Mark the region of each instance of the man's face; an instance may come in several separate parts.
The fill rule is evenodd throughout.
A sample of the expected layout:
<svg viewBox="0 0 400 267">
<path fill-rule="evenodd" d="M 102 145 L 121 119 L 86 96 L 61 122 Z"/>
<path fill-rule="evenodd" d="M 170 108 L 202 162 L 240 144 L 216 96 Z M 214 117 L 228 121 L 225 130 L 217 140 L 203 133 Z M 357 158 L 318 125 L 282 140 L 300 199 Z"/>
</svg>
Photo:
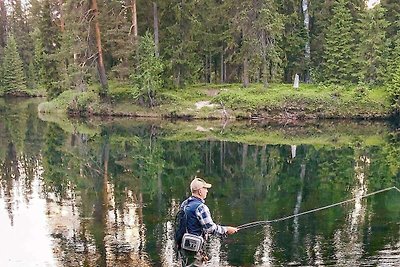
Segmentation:
<svg viewBox="0 0 400 267">
<path fill-rule="evenodd" d="M 207 197 L 208 189 L 203 187 L 203 188 L 200 189 L 202 193 L 201 194 L 203 195 L 201 195 L 203 198 L 204 199 Z"/>
</svg>

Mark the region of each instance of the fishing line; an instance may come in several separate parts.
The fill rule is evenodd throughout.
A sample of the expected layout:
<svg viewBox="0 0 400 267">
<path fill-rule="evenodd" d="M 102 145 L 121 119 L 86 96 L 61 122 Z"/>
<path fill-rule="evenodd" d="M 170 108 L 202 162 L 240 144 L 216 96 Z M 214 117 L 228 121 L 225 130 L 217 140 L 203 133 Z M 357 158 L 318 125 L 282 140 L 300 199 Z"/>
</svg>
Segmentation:
<svg viewBox="0 0 400 267">
<path fill-rule="evenodd" d="M 394 189 L 400 192 L 400 189 L 395 186 L 383 189 L 363 195 L 363 196 L 350 199 L 346 200 L 336 203 L 318 208 L 307 211 L 300 213 L 272 220 L 258 221 L 243 224 L 237 227 L 240 230 L 246 229 L 254 227 L 268 224 L 282 221 L 307 214 L 319 211 L 333 207 L 354 201 L 360 198 L 364 198 L 380 193 Z"/>
</svg>

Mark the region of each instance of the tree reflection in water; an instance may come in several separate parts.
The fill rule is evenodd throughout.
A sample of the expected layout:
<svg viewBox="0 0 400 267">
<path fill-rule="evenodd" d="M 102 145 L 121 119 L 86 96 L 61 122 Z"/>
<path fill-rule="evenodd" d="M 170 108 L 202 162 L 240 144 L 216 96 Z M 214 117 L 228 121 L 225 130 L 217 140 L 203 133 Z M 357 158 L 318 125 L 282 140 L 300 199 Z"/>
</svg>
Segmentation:
<svg viewBox="0 0 400 267">
<path fill-rule="evenodd" d="M 45 122 L 37 118 L 34 103 L 23 106 L 7 106 L 0 120 L 0 234 L 9 238 L 0 240 L 0 251 L 9 253 L 10 257 L 0 257 L 0 265 L 26 263 L 53 266 L 172 266 L 177 263 L 173 250 L 173 221 L 180 202 L 189 194 L 188 185 L 194 174 L 204 175 L 214 185 L 207 200 L 216 222 L 237 225 L 256 220 L 273 219 L 323 206 L 354 197 L 358 199 L 353 203 L 256 229 L 243 230 L 236 235 L 222 240 L 213 238 L 210 242 L 210 253 L 213 257 L 208 266 L 279 266 L 291 264 L 302 265 L 375 265 L 394 266 L 400 263 L 399 227 L 400 205 L 398 192 L 390 192 L 361 200 L 362 195 L 388 186 L 399 185 L 399 139 L 381 124 L 355 125 L 352 133 L 347 123 L 339 137 L 318 136 L 312 128 L 312 137 L 302 128 L 255 128 L 251 125 L 215 131 L 221 139 L 203 137 L 195 142 L 196 136 L 186 139 L 184 134 L 191 124 L 182 129 L 180 124 L 157 125 L 153 123 L 125 121 L 104 122 L 98 125 Z M 247 138 L 258 142 L 234 142 L 222 141 L 228 138 L 235 140 L 238 132 L 243 137 L 250 131 L 257 131 L 255 136 Z M 283 132 L 288 141 L 270 142 L 279 131 Z M 29 252 L 35 252 L 38 257 L 28 258 Z M 258 137 L 266 134 L 269 138 Z"/>
</svg>

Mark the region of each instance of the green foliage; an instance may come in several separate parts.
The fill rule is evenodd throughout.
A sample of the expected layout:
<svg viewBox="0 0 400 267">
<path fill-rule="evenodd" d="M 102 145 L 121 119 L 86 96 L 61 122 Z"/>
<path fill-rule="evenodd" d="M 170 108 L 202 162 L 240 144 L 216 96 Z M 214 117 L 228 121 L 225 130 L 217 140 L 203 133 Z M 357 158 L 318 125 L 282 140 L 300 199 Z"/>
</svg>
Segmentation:
<svg viewBox="0 0 400 267">
<path fill-rule="evenodd" d="M 23 69 L 23 63 L 18 53 L 16 42 L 13 36 L 9 36 L 6 48 L 5 49 L 5 53 L 3 67 L 3 87 L 6 94 L 14 93 L 14 92 L 26 90 L 26 84 L 25 77 Z"/>
<path fill-rule="evenodd" d="M 388 112 L 388 103 L 384 96 L 387 95 L 384 88 L 377 88 L 373 90 L 369 90 L 365 87 L 361 86 L 355 87 L 303 85 L 308 87 L 303 90 L 295 90 L 289 85 L 272 85 L 268 90 L 262 90 L 258 87 L 254 87 L 247 90 L 235 89 L 224 90 L 213 99 L 214 103 L 223 103 L 228 107 L 234 109 L 245 110 L 257 113 L 265 111 L 270 112 L 282 110 L 290 110 L 315 114 L 319 114 L 324 117 L 353 117 L 362 114 L 365 116 L 378 116 Z M 382 95 L 376 93 L 378 90 Z"/>
<path fill-rule="evenodd" d="M 87 91 L 89 92 L 82 92 L 75 94 L 71 101 L 68 104 L 67 110 L 69 114 L 71 114 L 83 116 L 91 115 L 93 113 L 94 109 L 93 105 L 97 105 L 100 101 L 98 96 L 99 95 L 92 91 Z"/>
<path fill-rule="evenodd" d="M 41 34 L 39 29 L 37 27 L 34 32 L 32 34 L 32 38 L 34 41 L 34 45 L 33 68 L 33 75 L 32 80 L 35 85 L 40 85 L 44 84 L 44 80 L 46 69 L 45 71 L 44 64 L 44 53 L 43 42 L 41 38 Z"/>
<path fill-rule="evenodd" d="M 101 112 L 98 106 L 100 101 L 98 96 L 96 92 L 92 91 L 82 92 L 78 92 L 75 90 L 67 90 L 62 93 L 56 98 L 48 102 L 41 103 L 38 107 L 38 111 L 41 113 L 61 113 L 63 114 L 68 113 L 86 116 L 84 115 L 90 114 L 95 111 Z"/>
<path fill-rule="evenodd" d="M 155 55 L 154 42 L 152 37 L 150 33 L 146 33 L 140 40 L 139 47 L 139 53 L 138 66 L 135 72 L 131 78 L 133 82 L 134 86 L 138 87 L 140 93 L 139 97 L 143 103 L 145 103 L 151 107 L 154 107 L 156 104 L 156 96 L 157 92 L 161 87 L 163 82 L 161 76 L 163 69 L 163 65 L 161 59 Z"/>
<path fill-rule="evenodd" d="M 380 5 L 387 11 L 385 14 L 385 20 L 389 22 L 389 26 L 387 28 L 387 36 L 392 37 L 398 34 L 398 33 L 400 29 L 400 20 L 399 22 L 400 14 L 400 2 L 396 0 L 380 0 Z"/>
<path fill-rule="evenodd" d="M 284 15 L 283 21 L 284 25 L 282 41 L 280 42 L 284 55 L 283 61 L 284 73 L 283 78 L 284 82 L 292 82 L 293 78 L 296 73 L 305 73 L 306 71 L 307 63 L 304 56 L 304 51 L 307 39 L 307 33 L 303 24 L 304 16 L 299 7 L 299 2 L 295 0 L 279 0 L 278 3 L 282 2 L 279 6 L 279 12 Z"/>
<path fill-rule="evenodd" d="M 281 80 L 282 69 L 281 66 L 282 61 L 281 56 L 282 49 L 278 46 L 282 36 L 283 24 L 283 16 L 277 10 L 277 6 L 275 2 L 270 0 L 266 1 L 248 1 L 232 1 L 230 6 L 232 14 L 230 32 L 236 39 L 235 44 L 230 44 L 238 47 L 235 57 L 235 63 L 243 64 L 244 69 L 245 62 L 249 62 L 250 75 L 243 70 L 243 83 L 249 77 L 253 81 L 259 81 L 260 75 L 266 86 L 270 80 Z"/>
<path fill-rule="evenodd" d="M 386 37 L 386 29 L 389 24 L 384 18 L 385 10 L 379 5 L 372 9 L 364 11 L 361 15 L 361 18 L 359 24 L 359 34 L 358 32 L 360 42 L 357 48 L 359 58 L 357 66 L 360 75 L 359 80 L 362 82 L 369 84 L 383 84 L 387 74 L 387 65 L 388 61 L 385 57 L 387 54 L 388 40 Z"/>
<path fill-rule="evenodd" d="M 101 9 L 109 15 L 105 16 L 103 12 L 99 18 L 103 35 L 102 42 L 104 42 L 104 47 L 105 57 L 108 58 L 107 63 L 109 66 L 111 77 L 120 81 L 127 81 L 132 72 L 132 68 L 135 64 L 134 57 L 137 50 L 137 42 L 132 33 L 130 13 L 130 7 L 128 8 L 120 1 L 110 1 L 106 4 L 98 1 Z M 137 11 L 140 12 L 145 10 L 145 4 L 139 4 Z M 143 14 L 144 17 L 147 14 Z"/>
<path fill-rule="evenodd" d="M 109 94 L 110 98 L 115 101 L 134 100 L 138 100 L 140 93 L 139 89 L 127 83 L 122 83 L 118 82 L 110 81 L 109 86 L 110 84 Z"/>
<path fill-rule="evenodd" d="M 352 17 L 349 9 L 347 8 L 345 0 L 337 0 L 333 7 L 333 14 L 328 27 L 326 30 L 326 38 L 325 40 L 326 44 L 324 48 L 324 63 L 323 65 L 324 79 L 331 83 L 342 84 L 354 81 L 354 68 L 353 66 L 355 58 L 354 51 L 355 46 L 354 41 Z"/>
<path fill-rule="evenodd" d="M 33 41 L 30 33 L 32 30 L 32 25 L 29 24 L 23 6 L 25 1 L 19 0 L 11 1 L 11 10 L 10 19 L 8 24 L 9 30 L 14 37 L 18 48 L 18 52 L 20 56 L 23 63 L 24 74 L 28 80 L 33 79 L 29 71 L 29 66 L 32 61 L 33 49 Z M 28 84 L 30 84 L 29 80 Z"/>
<path fill-rule="evenodd" d="M 199 77 L 199 71 L 201 68 L 201 60 L 198 54 L 194 53 L 201 45 L 202 34 L 198 30 L 199 23 L 197 10 L 201 4 L 196 1 L 161 1 L 160 6 L 164 12 L 160 12 L 161 29 L 163 34 L 161 38 L 164 41 L 160 44 L 163 58 L 165 58 L 166 66 L 166 71 L 169 78 L 170 85 L 177 87 L 181 87 L 198 81 Z"/>
<path fill-rule="evenodd" d="M 398 116 L 400 115 L 400 61 L 396 70 L 393 75 L 391 83 L 389 87 L 390 96 L 390 100 L 392 105 L 393 112 Z"/>
<path fill-rule="evenodd" d="M 45 0 L 42 5 L 42 9 L 40 15 L 39 22 L 38 26 L 41 34 L 41 38 L 43 50 L 43 68 L 45 69 L 44 76 L 44 85 L 47 91 L 49 99 L 52 99 L 59 95 L 62 92 L 61 83 L 60 84 L 61 78 L 60 72 L 61 70 L 60 61 L 57 55 L 60 47 L 60 35 L 59 30 L 57 26 L 54 22 L 52 17 L 54 13 L 54 4 L 49 0 Z"/>
</svg>

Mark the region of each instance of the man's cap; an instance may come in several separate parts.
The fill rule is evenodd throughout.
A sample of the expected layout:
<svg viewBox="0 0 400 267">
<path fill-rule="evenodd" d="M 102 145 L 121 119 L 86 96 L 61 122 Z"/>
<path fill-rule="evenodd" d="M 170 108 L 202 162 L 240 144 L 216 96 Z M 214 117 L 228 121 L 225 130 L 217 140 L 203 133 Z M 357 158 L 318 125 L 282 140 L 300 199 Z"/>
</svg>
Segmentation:
<svg viewBox="0 0 400 267">
<path fill-rule="evenodd" d="M 211 188 L 212 186 L 211 184 L 207 183 L 202 179 L 198 177 L 195 177 L 192 181 L 190 185 L 190 188 L 192 192 L 193 192 L 202 188 Z"/>
</svg>

